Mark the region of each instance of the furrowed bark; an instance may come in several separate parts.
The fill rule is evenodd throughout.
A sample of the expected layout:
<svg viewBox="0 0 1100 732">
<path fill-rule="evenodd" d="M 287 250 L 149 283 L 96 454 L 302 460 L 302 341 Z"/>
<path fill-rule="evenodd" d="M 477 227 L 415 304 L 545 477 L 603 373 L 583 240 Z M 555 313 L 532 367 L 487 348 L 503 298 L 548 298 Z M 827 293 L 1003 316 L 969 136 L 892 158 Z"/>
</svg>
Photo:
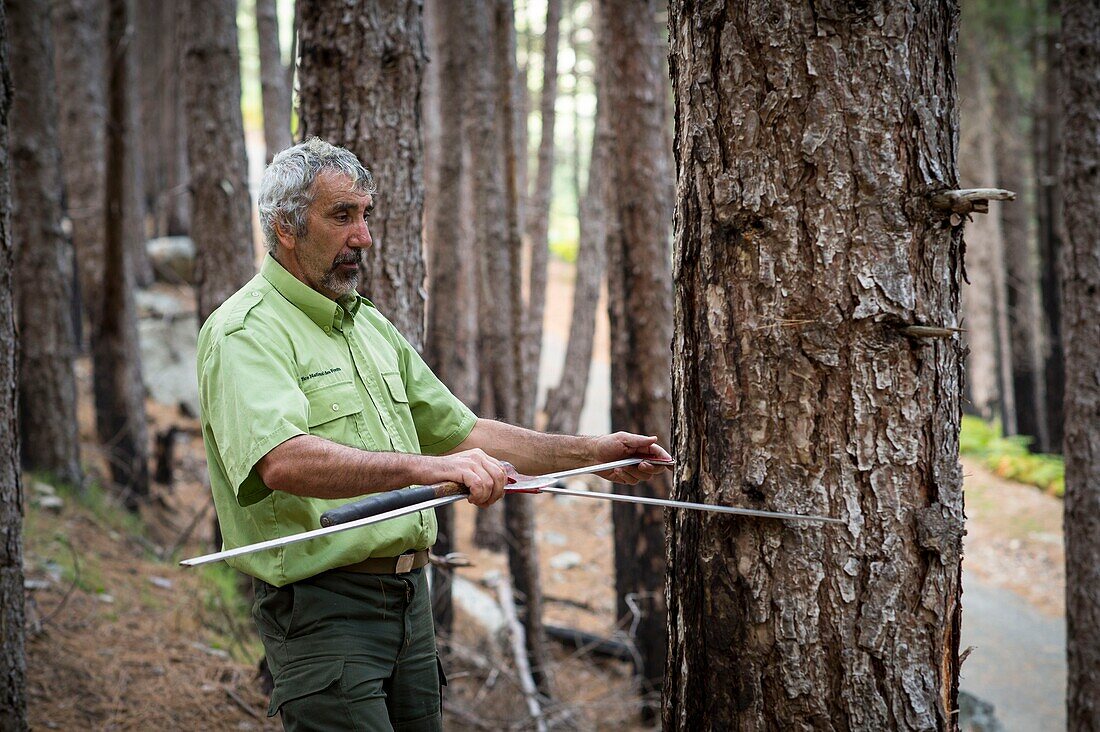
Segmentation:
<svg viewBox="0 0 1100 732">
<path fill-rule="evenodd" d="M 1063 144 L 1062 173 L 1066 238 L 1063 259 L 1062 333 L 1065 337 L 1065 501 L 1068 730 L 1083 730 L 1100 728 L 1100 610 L 1096 601 L 1100 588 L 1100 247 L 1097 240 L 1096 220 L 1100 215 L 1100 153 L 1095 145 L 1100 133 L 1100 7 L 1088 1 L 1067 0 L 1063 3 L 1061 41 L 1063 52 L 1064 93 L 1062 110 L 1065 134 Z"/>
<path fill-rule="evenodd" d="M 546 301 L 549 215 L 552 196 L 553 173 L 555 162 L 555 139 L 556 105 L 558 90 L 558 52 L 562 11 L 562 0 L 548 0 L 545 32 L 543 39 L 543 74 L 539 105 L 540 124 L 541 128 L 534 187 L 527 212 L 527 236 L 531 249 L 527 310 L 524 335 L 525 348 L 523 365 L 525 382 L 524 407 L 534 414 L 543 330 L 543 319 Z"/>
<path fill-rule="evenodd" d="M 1004 241 L 999 209 L 991 215 L 976 215 L 965 225 L 966 273 L 971 286 L 963 289 L 962 302 L 966 332 L 964 339 L 969 349 L 966 364 L 967 384 L 971 405 L 976 414 L 986 420 L 999 419 L 1005 434 L 1015 434 L 1014 393 L 1011 386 L 1011 358 L 1008 336 Z M 973 188 L 992 185 L 997 179 L 995 148 L 995 119 L 991 78 L 983 55 L 975 48 L 969 55 L 968 71 L 960 80 L 960 115 L 962 124 L 960 142 L 960 169 L 963 188 Z M 978 40 L 971 33 L 969 44 L 976 47 Z"/>
<path fill-rule="evenodd" d="M 100 317 L 104 246 L 105 106 L 105 4 L 99 0 L 58 0 L 52 8 L 55 49 L 54 63 L 59 107 L 59 134 L 67 209 L 78 263 L 77 270 L 84 319 L 91 325 Z M 89 338 L 92 328 L 85 331 L 85 339 Z"/>
<path fill-rule="evenodd" d="M 1062 130 L 1059 108 L 1062 91 L 1061 54 L 1056 39 L 1056 32 L 1047 26 L 1039 35 L 1036 57 L 1040 81 L 1034 130 L 1035 170 L 1037 185 L 1037 215 L 1041 301 L 1046 338 L 1044 345 L 1044 371 L 1048 411 L 1048 443 L 1042 447 L 1044 452 L 1061 453 L 1063 441 L 1065 372 L 1061 314 L 1061 257 L 1063 234 L 1062 196 L 1059 171 L 1061 158 Z M 1050 0 L 1047 5 L 1048 14 L 1055 15 L 1059 12 L 1060 0 Z"/>
<path fill-rule="evenodd" d="M 430 104 L 435 108 L 425 113 L 425 150 L 431 169 L 425 168 L 424 240 L 427 263 L 429 297 L 426 304 L 425 358 L 430 367 L 457 397 L 477 412 L 478 364 L 476 346 L 477 315 L 475 250 L 470 225 L 469 186 L 463 184 L 471 173 L 464 165 L 463 103 L 472 48 L 462 40 L 464 13 L 460 4 L 439 0 L 429 0 L 425 5 L 425 28 L 430 60 L 425 79 L 426 107 Z M 453 621 L 449 570 L 434 569 L 440 580 L 433 585 L 433 607 L 437 630 L 449 635 Z M 453 506 L 437 509 L 439 532 L 435 552 L 445 554 L 454 548 Z M 438 117 L 436 135 L 427 130 L 427 119 Z M 428 94 L 429 82 L 435 94 Z M 432 137 L 431 155 L 427 155 Z"/>
<path fill-rule="evenodd" d="M 282 60 L 279 41 L 279 27 L 275 0 L 256 0 L 256 15 L 261 73 L 261 89 L 264 120 L 265 157 L 267 164 L 279 152 L 291 145 L 291 79 Z"/>
<path fill-rule="evenodd" d="M 133 102 L 134 76 L 128 35 L 133 13 L 131 0 L 110 0 L 108 6 L 106 164 L 104 279 L 100 290 L 101 304 L 100 318 L 93 326 L 92 350 L 97 431 L 100 442 L 109 457 L 112 481 L 121 489 L 125 505 L 132 511 L 136 511 L 149 492 L 148 443 L 134 295 L 133 255 L 137 247 L 133 240 L 140 226 L 134 221 L 140 215 L 135 205 L 133 120 Z"/>
<path fill-rule="evenodd" d="M 11 119 L 11 160 L 15 171 L 12 239 L 16 257 L 16 296 L 20 341 L 19 357 L 20 421 L 23 464 L 29 469 L 44 471 L 76 488 L 82 485 L 77 425 L 74 362 L 77 349 L 75 271 L 73 244 L 62 229 L 63 191 L 57 121 L 58 111 L 49 16 L 32 4 L 19 3 L 12 7 L 8 18 L 11 40 L 11 69 L 15 93 Z"/>
<path fill-rule="evenodd" d="M 677 192 L 675 225 L 674 452 L 678 460 L 674 498 L 836 516 L 848 525 L 827 527 L 724 518 L 684 512 L 670 518 L 668 540 L 670 637 L 663 722 L 666 729 L 791 730 L 956 729 L 963 503 L 958 447 L 961 352 L 955 339 L 909 337 L 899 329 L 908 323 L 956 327 L 961 276 L 960 231 L 928 203 L 932 191 L 958 187 L 955 56 L 958 10 L 954 2 L 870 6 L 756 1 L 722 6 L 673 3 L 670 20 L 676 111 Z"/>
<path fill-rule="evenodd" d="M 1036 265 L 1038 254 L 1031 224 L 1034 212 L 1032 195 L 1022 195 L 1033 188 L 1022 109 L 1024 105 L 1018 91 L 1015 67 L 998 68 L 994 76 L 996 119 L 1000 120 L 995 139 L 999 187 L 1021 192 L 1020 200 L 999 207 L 1004 238 L 1006 275 L 1006 300 L 1012 359 L 1012 382 L 1017 418 L 1017 434 L 1034 437 L 1033 448 L 1049 443 L 1045 385 L 1043 373 L 1041 315 L 1039 304 L 1039 282 Z"/>
<path fill-rule="evenodd" d="M 671 375 L 672 298 L 669 247 L 669 200 L 665 192 L 672 173 L 666 142 L 668 82 L 664 67 L 665 34 L 657 20 L 658 4 L 606 0 L 599 5 L 599 53 L 606 70 L 604 97 L 613 130 L 609 170 L 613 192 L 607 205 L 613 222 L 606 242 L 611 340 L 612 429 L 657 436 L 661 445 L 669 445 L 671 410 Z M 618 622 L 633 625 L 636 604 L 638 616 L 635 641 L 642 659 L 640 674 L 646 692 L 660 689 L 665 665 L 667 612 L 665 594 L 664 511 L 632 504 L 617 504 L 612 507 Z M 667 472 L 622 491 L 663 498 L 669 495 L 672 478 Z"/>
<path fill-rule="evenodd" d="M 20 732 L 28 728 L 26 695 L 25 626 L 25 601 L 22 534 L 23 511 L 18 420 L 18 346 L 14 313 L 13 276 L 15 261 L 11 238 L 12 210 L 10 175 L 12 161 L 9 155 L 9 120 L 13 91 L 9 69 L 7 29 L 4 0 L 0 0 L 0 719 L 5 729 Z"/>
<path fill-rule="evenodd" d="M 185 63 L 185 85 L 188 110 L 188 150 L 191 179 L 192 210 L 196 213 L 191 233 L 196 249 L 196 290 L 199 325 L 254 274 L 253 236 L 244 133 L 240 102 L 240 78 L 236 20 L 237 0 L 194 0 L 186 6 L 184 27 L 188 29 Z"/>
<path fill-rule="evenodd" d="M 374 245 L 365 252 L 360 292 L 370 298 L 417 350 L 422 352 L 424 328 L 424 262 L 420 246 L 424 194 L 419 104 L 425 57 L 420 1 L 412 0 L 359 0 L 349 3 L 299 3 L 300 62 L 299 87 L 302 140 L 315 136 L 353 151 L 372 173 L 379 189 L 370 227 Z"/>
<path fill-rule="evenodd" d="M 527 397 L 535 391 L 526 381 L 532 376 L 523 366 L 529 345 L 523 337 L 525 321 L 531 314 L 523 312 L 522 289 L 522 248 L 519 218 L 520 197 L 518 183 L 517 107 L 516 66 L 514 11 L 512 0 L 496 0 L 494 7 L 494 43 L 504 159 L 504 184 L 507 230 L 507 257 L 510 270 L 509 295 L 515 324 L 511 345 L 513 392 L 517 397 L 515 420 L 527 427 L 533 426 L 534 399 Z M 542 697 L 551 698 L 550 660 L 542 624 L 542 592 L 539 572 L 535 509 L 531 501 L 521 500 L 504 502 L 509 569 L 515 589 L 521 596 L 519 607 L 524 630 L 524 642 L 533 680 Z"/>
</svg>

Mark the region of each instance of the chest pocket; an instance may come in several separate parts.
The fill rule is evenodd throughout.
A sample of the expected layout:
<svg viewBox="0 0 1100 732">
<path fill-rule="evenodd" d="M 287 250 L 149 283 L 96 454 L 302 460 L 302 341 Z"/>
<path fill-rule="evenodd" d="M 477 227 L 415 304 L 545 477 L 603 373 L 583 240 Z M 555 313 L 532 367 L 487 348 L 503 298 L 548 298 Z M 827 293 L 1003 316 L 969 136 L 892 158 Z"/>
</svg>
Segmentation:
<svg viewBox="0 0 1100 732">
<path fill-rule="evenodd" d="M 352 382 L 348 381 L 321 386 L 304 394 L 309 404 L 308 425 L 310 433 L 348 446 L 362 447 L 356 418 L 364 409 L 363 402 Z"/>
<path fill-rule="evenodd" d="M 381 375 L 386 384 L 393 401 L 398 403 L 407 405 L 409 401 L 401 375 L 397 372 L 384 372 Z"/>
</svg>

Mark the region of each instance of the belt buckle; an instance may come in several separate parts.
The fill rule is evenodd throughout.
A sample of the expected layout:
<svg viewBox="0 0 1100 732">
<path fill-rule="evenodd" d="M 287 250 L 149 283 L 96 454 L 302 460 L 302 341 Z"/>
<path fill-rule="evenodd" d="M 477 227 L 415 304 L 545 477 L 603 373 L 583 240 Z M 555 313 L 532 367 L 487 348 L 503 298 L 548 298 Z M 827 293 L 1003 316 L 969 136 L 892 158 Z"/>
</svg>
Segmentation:
<svg viewBox="0 0 1100 732">
<path fill-rule="evenodd" d="M 407 573 L 412 571 L 415 558 L 415 554 L 403 554 L 397 557 L 395 573 L 400 574 Z"/>
</svg>

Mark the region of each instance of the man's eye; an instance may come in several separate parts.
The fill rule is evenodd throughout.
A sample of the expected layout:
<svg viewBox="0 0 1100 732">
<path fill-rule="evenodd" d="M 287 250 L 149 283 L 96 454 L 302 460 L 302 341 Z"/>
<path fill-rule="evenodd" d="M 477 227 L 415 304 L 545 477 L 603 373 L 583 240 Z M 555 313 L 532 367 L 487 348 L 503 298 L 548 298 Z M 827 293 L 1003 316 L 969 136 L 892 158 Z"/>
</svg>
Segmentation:
<svg viewBox="0 0 1100 732">
<path fill-rule="evenodd" d="M 368 219 L 372 216 L 373 212 L 372 210 L 366 210 L 364 213 L 364 219 Z"/>
<path fill-rule="evenodd" d="M 349 217 L 346 212 L 342 212 L 336 215 L 336 220 L 342 223 L 348 221 Z"/>
</svg>

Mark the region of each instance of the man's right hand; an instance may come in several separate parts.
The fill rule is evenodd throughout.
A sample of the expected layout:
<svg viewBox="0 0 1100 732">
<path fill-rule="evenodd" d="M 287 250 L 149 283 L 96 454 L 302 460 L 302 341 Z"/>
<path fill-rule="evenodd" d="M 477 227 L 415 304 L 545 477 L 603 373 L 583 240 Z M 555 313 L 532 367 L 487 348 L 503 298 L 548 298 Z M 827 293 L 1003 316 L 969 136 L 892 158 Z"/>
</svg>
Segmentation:
<svg viewBox="0 0 1100 732">
<path fill-rule="evenodd" d="M 470 490 L 469 503 L 482 508 L 487 507 L 503 497 L 505 486 L 508 482 L 508 476 L 503 464 L 480 449 L 477 448 L 435 458 L 433 481 L 452 481 L 466 486 Z"/>
</svg>

